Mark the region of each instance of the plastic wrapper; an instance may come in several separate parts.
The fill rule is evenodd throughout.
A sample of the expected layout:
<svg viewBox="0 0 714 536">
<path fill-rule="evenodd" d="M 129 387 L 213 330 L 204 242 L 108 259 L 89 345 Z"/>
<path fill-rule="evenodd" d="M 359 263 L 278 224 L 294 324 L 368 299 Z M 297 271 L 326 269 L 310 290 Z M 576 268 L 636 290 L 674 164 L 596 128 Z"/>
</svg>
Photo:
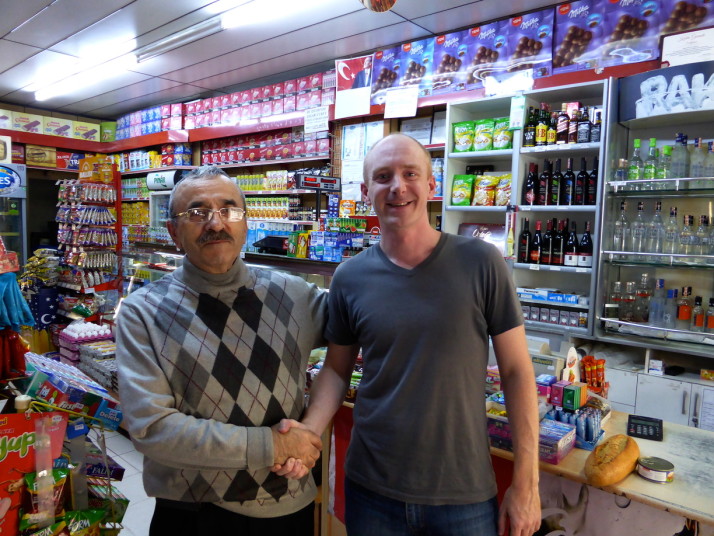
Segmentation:
<svg viewBox="0 0 714 536">
<path fill-rule="evenodd" d="M 452 206 L 468 206 L 471 202 L 474 179 L 474 175 L 454 175 L 452 187 Z"/>
<path fill-rule="evenodd" d="M 494 206 L 495 200 L 496 187 L 500 178 L 493 176 L 480 176 L 476 178 L 474 186 L 474 191 L 471 206 Z"/>
</svg>

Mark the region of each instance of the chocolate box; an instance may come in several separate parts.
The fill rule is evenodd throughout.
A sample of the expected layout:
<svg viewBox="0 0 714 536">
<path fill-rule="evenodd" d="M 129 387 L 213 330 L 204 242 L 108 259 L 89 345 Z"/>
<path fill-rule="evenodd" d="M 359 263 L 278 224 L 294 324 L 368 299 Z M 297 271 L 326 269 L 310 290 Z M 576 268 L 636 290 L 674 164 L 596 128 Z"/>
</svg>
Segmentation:
<svg viewBox="0 0 714 536">
<path fill-rule="evenodd" d="M 484 85 L 484 79 L 495 72 L 503 71 L 507 68 L 508 58 L 507 50 L 508 30 L 509 26 L 502 21 L 499 21 L 472 28 L 468 30 L 466 55 L 464 59 L 465 67 L 465 90 L 481 89 Z"/>
<path fill-rule="evenodd" d="M 401 47 L 398 46 L 387 49 L 378 51 L 374 54 L 372 80 L 371 99 L 371 104 L 383 104 L 386 100 L 386 89 L 397 86 L 399 76 L 401 61 Z"/>
<path fill-rule="evenodd" d="M 711 0 L 662 0 L 660 19 L 660 34 L 666 34 L 698 28 L 704 28 L 714 25 L 714 5 L 712 5 Z"/>
<path fill-rule="evenodd" d="M 46 135 L 65 137 L 72 137 L 73 120 L 51 117 L 43 116 L 43 128 L 42 133 Z"/>
<path fill-rule="evenodd" d="M 659 57 L 659 37 L 661 9 L 662 0 L 611 0 L 606 6 L 604 14 L 605 28 L 603 41 L 600 49 L 601 57 L 601 66 L 605 67 L 617 65 L 641 62 L 655 59 Z"/>
<path fill-rule="evenodd" d="M 399 76 L 399 85 L 403 87 L 416 85 L 419 89 L 418 97 L 422 97 L 430 95 L 432 90 L 432 73 L 434 49 L 434 38 L 429 38 L 403 44 L 402 46 Z"/>
<path fill-rule="evenodd" d="M 545 9 L 510 18 L 510 26 L 508 32 L 509 52 L 508 71 L 513 72 L 528 69 L 533 69 L 533 77 L 538 78 L 550 76 L 552 68 L 552 42 L 554 22 L 554 8 Z"/>
<path fill-rule="evenodd" d="M 466 69 L 465 61 L 468 47 L 467 42 L 470 35 L 469 30 L 465 30 L 437 36 L 435 40 L 433 57 L 434 61 L 432 75 L 432 93 L 436 95 L 456 92 L 465 89 L 465 78 L 464 74 Z"/>
<path fill-rule="evenodd" d="M 600 51 L 604 38 L 605 24 L 602 3 L 595 0 L 580 0 L 558 5 L 555 12 L 555 29 L 553 47 L 553 70 L 554 74 L 587 69 L 594 69 L 599 67 L 601 62 L 601 55 Z"/>
<path fill-rule="evenodd" d="M 12 126 L 13 130 L 32 133 L 43 133 L 43 116 L 35 114 L 31 114 L 23 112 L 14 112 L 12 114 Z"/>
</svg>

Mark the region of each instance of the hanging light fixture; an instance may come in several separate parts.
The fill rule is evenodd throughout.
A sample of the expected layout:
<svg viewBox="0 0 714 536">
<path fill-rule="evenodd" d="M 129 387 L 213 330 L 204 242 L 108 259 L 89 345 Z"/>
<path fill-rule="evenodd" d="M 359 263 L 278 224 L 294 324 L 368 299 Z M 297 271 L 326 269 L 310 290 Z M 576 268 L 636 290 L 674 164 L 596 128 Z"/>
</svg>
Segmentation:
<svg viewBox="0 0 714 536">
<path fill-rule="evenodd" d="M 379 12 L 384 12 L 388 11 L 393 8 L 397 0 L 360 0 L 361 3 L 368 9 L 372 11 Z"/>
</svg>

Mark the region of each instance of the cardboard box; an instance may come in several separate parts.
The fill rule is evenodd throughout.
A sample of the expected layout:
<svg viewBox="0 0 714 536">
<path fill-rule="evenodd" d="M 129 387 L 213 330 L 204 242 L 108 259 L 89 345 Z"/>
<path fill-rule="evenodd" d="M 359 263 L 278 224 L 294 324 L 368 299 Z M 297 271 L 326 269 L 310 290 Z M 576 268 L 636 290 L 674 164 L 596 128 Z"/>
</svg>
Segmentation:
<svg viewBox="0 0 714 536">
<path fill-rule="evenodd" d="M 53 167 L 57 167 L 56 156 L 56 148 L 52 147 L 39 146 L 27 144 L 26 147 L 26 153 L 25 158 L 26 164 L 30 166 Z"/>
<path fill-rule="evenodd" d="M 89 155 L 82 153 L 72 153 L 58 150 L 56 153 L 56 166 L 58 169 L 77 170 L 79 169 L 79 161 Z"/>
<path fill-rule="evenodd" d="M 116 140 L 116 135 L 117 125 L 116 121 L 106 121 L 101 123 L 100 124 L 100 138 L 102 142 L 111 142 Z"/>
<path fill-rule="evenodd" d="M 30 114 L 23 112 L 12 112 L 12 129 L 19 131 L 33 133 L 43 133 L 43 116 L 34 114 Z"/>
<path fill-rule="evenodd" d="M 73 125 L 73 136 L 75 139 L 79 139 L 87 141 L 99 141 L 100 135 L 100 125 L 86 122 L 75 121 Z"/>
<path fill-rule="evenodd" d="M 43 116 L 43 134 L 48 135 L 71 138 L 73 134 L 73 121 L 67 119 Z"/>
<path fill-rule="evenodd" d="M 13 122 L 12 119 L 12 112 L 8 110 L 0 109 L 0 129 L 4 129 L 11 130 Z"/>
</svg>

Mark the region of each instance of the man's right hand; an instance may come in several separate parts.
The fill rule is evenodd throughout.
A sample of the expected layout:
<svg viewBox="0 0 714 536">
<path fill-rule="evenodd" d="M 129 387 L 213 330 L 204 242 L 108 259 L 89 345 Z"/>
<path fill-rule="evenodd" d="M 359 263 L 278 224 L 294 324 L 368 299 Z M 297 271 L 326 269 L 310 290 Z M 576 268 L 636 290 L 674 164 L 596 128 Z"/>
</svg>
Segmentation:
<svg viewBox="0 0 714 536">
<path fill-rule="evenodd" d="M 322 442 L 319 436 L 308 429 L 302 424 L 295 422 L 286 433 L 279 430 L 280 424 L 275 425 L 271 428 L 274 445 L 274 463 L 282 465 L 290 458 L 301 460 L 302 464 L 309 468 L 313 468 L 319 456 L 322 446 Z"/>
</svg>

